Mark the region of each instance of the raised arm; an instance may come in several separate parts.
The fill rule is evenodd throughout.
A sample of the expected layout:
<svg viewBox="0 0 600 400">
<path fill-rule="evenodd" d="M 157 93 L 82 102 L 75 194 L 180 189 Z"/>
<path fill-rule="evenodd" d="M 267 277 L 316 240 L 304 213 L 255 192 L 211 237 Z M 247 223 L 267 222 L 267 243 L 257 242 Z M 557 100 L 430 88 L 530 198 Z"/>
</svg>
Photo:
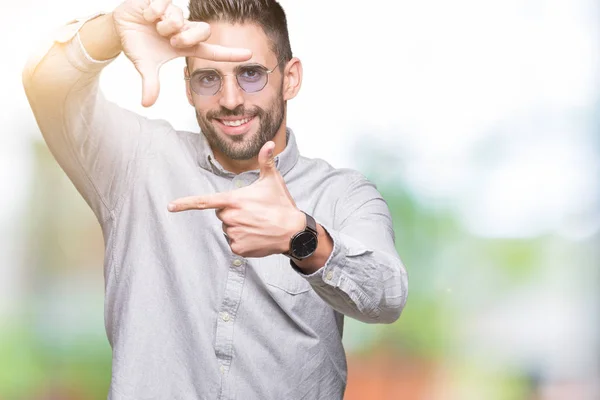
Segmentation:
<svg viewBox="0 0 600 400">
<path fill-rule="evenodd" d="M 248 50 L 230 49 L 203 43 L 211 34 L 208 24 L 184 20 L 182 11 L 168 0 L 127 0 L 111 13 L 80 23 L 70 24 L 58 31 L 46 46 L 31 56 L 23 72 L 23 84 L 32 109 L 43 136 L 55 158 L 101 221 L 110 218 L 135 174 L 137 157 L 150 139 L 149 133 L 166 127 L 123 109 L 105 99 L 99 88 L 99 73 L 122 51 L 142 76 L 143 84 L 142 104 L 149 106 L 155 102 L 159 92 L 158 71 L 164 63 L 177 57 L 187 56 L 236 61 L 249 59 L 251 54 Z"/>
<path fill-rule="evenodd" d="M 99 90 L 99 74 L 121 51 L 121 42 L 115 31 L 112 16 L 108 14 L 94 19 L 81 26 L 77 24 L 69 25 L 58 31 L 52 41 L 41 51 L 31 56 L 23 72 L 23 83 L 31 107 L 45 141 L 55 158 L 101 221 L 111 217 L 111 213 L 131 176 L 132 168 L 127 168 L 128 162 L 134 159 L 141 132 L 142 118 L 107 101 Z"/>
</svg>

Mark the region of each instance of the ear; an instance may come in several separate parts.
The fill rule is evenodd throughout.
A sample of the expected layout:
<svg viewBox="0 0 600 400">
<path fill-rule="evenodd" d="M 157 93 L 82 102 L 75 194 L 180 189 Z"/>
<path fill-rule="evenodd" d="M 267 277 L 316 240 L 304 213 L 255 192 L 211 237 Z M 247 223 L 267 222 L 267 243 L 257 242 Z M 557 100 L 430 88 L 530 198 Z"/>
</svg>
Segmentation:
<svg viewBox="0 0 600 400">
<path fill-rule="evenodd" d="M 194 105 L 191 88 L 190 82 L 189 80 L 185 80 L 186 86 L 186 93 L 189 104 L 193 107 L 195 107 Z M 184 66 L 184 77 L 189 77 L 189 71 L 186 64 L 186 66 Z"/>
<path fill-rule="evenodd" d="M 295 97 L 299 91 L 301 86 L 303 74 L 303 70 L 301 60 L 295 57 L 294 56 L 287 64 L 284 70 L 284 84 L 283 90 L 284 100 L 289 100 Z"/>
</svg>

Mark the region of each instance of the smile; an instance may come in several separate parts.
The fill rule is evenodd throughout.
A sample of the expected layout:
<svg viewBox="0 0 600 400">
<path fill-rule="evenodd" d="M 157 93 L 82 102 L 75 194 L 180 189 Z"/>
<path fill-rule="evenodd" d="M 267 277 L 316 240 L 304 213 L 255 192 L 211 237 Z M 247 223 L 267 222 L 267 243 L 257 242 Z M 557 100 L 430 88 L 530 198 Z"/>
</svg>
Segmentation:
<svg viewBox="0 0 600 400">
<path fill-rule="evenodd" d="M 219 119 L 219 123 L 220 122 L 224 125 L 232 127 L 235 127 L 240 126 L 249 122 L 253 117 L 249 117 L 247 118 L 235 120 L 223 120 Z"/>
<path fill-rule="evenodd" d="M 246 118 L 235 117 L 227 119 L 214 119 L 222 132 L 227 135 L 234 136 L 242 135 L 248 133 L 252 126 L 255 116 L 244 117 Z"/>
</svg>

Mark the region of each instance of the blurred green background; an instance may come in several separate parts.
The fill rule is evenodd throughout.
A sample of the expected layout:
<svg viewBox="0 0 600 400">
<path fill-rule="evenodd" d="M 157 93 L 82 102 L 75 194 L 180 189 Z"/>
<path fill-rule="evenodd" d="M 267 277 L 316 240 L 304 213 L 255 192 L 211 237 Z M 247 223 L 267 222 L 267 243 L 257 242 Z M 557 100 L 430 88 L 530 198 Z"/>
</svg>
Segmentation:
<svg viewBox="0 0 600 400">
<path fill-rule="evenodd" d="M 390 325 L 367 325 L 347 318 L 344 339 L 349 361 L 349 380 L 346 400 L 600 400 L 599 268 L 600 202 L 600 106 L 598 49 L 598 1 L 519 0 L 399 1 L 351 2 L 303 2 L 281 1 L 287 12 L 293 49 L 304 62 L 305 76 L 301 95 L 289 104 L 289 125 L 295 130 L 302 155 L 328 159 L 335 166 L 359 169 L 376 183 L 393 213 L 397 248 L 409 272 L 409 301 L 399 321 Z M 20 72 L 29 51 L 48 31 L 71 18 L 113 8 L 118 1 L 92 2 L 29 0 L 9 5 L 10 13 L 0 16 L 0 52 L 11 55 L 0 67 L 2 87 L 0 123 L 5 129 L 0 144 L 0 256 L 0 400 L 105 399 L 109 385 L 111 353 L 103 326 L 103 241 L 96 219 L 52 158 L 40 136 L 20 86 Z M 158 105 L 149 110 L 139 107 L 139 77 L 122 57 L 104 72 L 102 85 L 109 98 L 142 114 L 167 119 L 180 129 L 196 129 L 195 118 L 185 103 L 180 62 L 163 67 Z M 331 28 L 326 41 L 308 25 Z"/>
</svg>

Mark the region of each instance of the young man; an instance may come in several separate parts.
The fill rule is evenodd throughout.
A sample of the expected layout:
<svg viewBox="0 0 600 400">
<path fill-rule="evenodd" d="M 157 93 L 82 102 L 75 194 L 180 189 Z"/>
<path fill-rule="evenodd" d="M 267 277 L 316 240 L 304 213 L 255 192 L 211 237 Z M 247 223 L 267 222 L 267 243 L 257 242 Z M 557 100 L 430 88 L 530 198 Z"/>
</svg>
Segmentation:
<svg viewBox="0 0 600 400">
<path fill-rule="evenodd" d="M 98 217 L 105 239 L 106 331 L 114 353 L 109 400 L 151 399 L 342 399 L 346 384 L 346 362 L 341 340 L 344 314 L 368 323 L 392 323 L 398 318 L 407 298 L 407 274 L 396 252 L 389 208 L 374 186 L 356 171 L 335 169 L 323 161 L 300 157 L 293 132 L 286 126 L 286 102 L 298 93 L 302 80 L 302 62 L 292 56 L 284 12 L 275 0 L 191 0 L 189 20 L 168 0 L 127 0 L 111 13 L 68 25 L 60 31 L 50 49 L 32 58 L 24 72 L 24 84 L 32 108 L 49 149 Z M 185 75 L 188 101 L 194 107 L 202 133 L 176 132 L 168 122 L 146 119 L 106 101 L 99 89 L 99 73 L 122 51 L 132 62 L 143 78 L 143 105 L 152 105 L 158 95 L 158 70 L 163 63 L 176 57 L 186 57 Z"/>
</svg>

